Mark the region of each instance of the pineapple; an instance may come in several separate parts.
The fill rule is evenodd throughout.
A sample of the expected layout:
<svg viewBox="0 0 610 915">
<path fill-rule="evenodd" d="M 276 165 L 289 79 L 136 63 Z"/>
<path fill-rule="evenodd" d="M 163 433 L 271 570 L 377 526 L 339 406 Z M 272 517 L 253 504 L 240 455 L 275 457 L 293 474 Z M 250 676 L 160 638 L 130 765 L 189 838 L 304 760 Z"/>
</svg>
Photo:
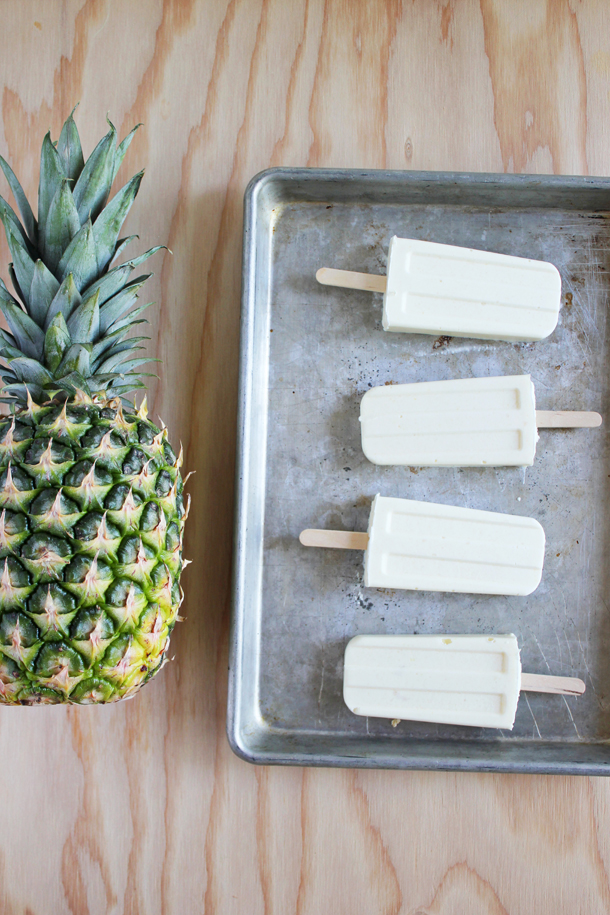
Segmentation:
<svg viewBox="0 0 610 915">
<path fill-rule="evenodd" d="M 0 279 L 0 306 L 10 331 L 0 330 L 2 402 L 10 404 L 10 414 L 0 421 L 0 702 L 5 704 L 104 703 L 130 697 L 162 667 L 181 601 L 182 538 L 186 514 L 181 473 L 182 453 L 176 457 L 163 426 L 159 429 L 147 416 L 145 397 L 139 409 L 124 399 L 128 393 L 144 387 L 139 367 L 151 360 L 135 354 L 146 337 L 126 335 L 145 320 L 141 316 L 147 305 L 134 307 L 147 275 L 130 278 L 135 268 L 163 246 L 116 266 L 111 265 L 135 236 L 119 239 L 119 231 L 139 189 L 142 173 L 137 174 L 108 201 L 111 186 L 137 127 L 119 144 L 113 124 L 85 163 L 72 111 L 54 145 L 48 133 L 42 143 L 37 220 L 11 167 L 0 156 L 0 163 L 22 217 L 0 196 L 0 214 L 13 260 L 9 270 L 15 296 Z"/>
</svg>

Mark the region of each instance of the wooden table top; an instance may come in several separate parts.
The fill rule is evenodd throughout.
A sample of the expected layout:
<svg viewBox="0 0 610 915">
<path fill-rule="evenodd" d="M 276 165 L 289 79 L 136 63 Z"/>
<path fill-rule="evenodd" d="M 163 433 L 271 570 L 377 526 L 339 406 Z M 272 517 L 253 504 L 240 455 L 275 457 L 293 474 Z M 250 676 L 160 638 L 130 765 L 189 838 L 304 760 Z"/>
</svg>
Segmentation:
<svg viewBox="0 0 610 915">
<path fill-rule="evenodd" d="M 252 175 L 271 165 L 534 172 L 610 175 L 610 35 L 606 0 L 213 0 L 4 0 L 0 6 L 1 149 L 35 199 L 40 143 L 49 127 L 54 138 L 74 103 L 86 153 L 104 132 L 106 111 L 123 134 L 142 121 L 119 178 L 146 166 L 146 176 L 127 228 L 140 233 L 141 250 L 163 241 L 174 253 L 156 256 L 150 348 L 165 363 L 148 399 L 184 447 L 194 506 L 187 527 L 186 618 L 172 640 L 173 661 L 135 700 L 106 708 L 0 709 L 0 913 L 46 915 L 113 913 L 319 915 L 326 913 L 440 915 L 593 915 L 610 912 L 610 781 L 602 779 L 436 773 L 255 768 L 239 760 L 229 750 L 225 730 L 243 190 Z M 2 237 L 0 265 L 10 260 Z"/>
</svg>

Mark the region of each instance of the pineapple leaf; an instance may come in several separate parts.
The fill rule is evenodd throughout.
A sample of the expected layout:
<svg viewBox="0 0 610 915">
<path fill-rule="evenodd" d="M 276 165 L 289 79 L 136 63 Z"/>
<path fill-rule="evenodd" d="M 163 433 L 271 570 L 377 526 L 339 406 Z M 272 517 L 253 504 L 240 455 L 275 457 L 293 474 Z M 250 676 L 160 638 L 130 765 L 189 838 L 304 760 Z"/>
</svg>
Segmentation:
<svg viewBox="0 0 610 915">
<path fill-rule="evenodd" d="M 117 369 L 123 375 L 130 373 L 132 369 L 140 365 L 153 362 L 160 362 L 161 360 L 148 357 L 139 357 L 129 360 L 123 361 L 125 353 L 120 353 L 105 360 L 99 367 L 99 373 L 103 373 Z"/>
<path fill-rule="evenodd" d="M 118 239 L 114 252 L 110 261 L 114 261 L 127 246 L 134 240 L 139 239 L 139 235 L 132 235 L 122 239 Z"/>
<path fill-rule="evenodd" d="M 67 326 L 74 343 L 91 344 L 96 340 L 100 332 L 100 323 L 99 292 L 85 301 L 76 309 L 67 322 Z"/>
<path fill-rule="evenodd" d="M 110 332 L 100 337 L 100 338 L 92 347 L 91 356 L 92 366 L 96 361 L 100 360 L 100 356 L 115 344 L 120 343 L 129 331 L 131 328 L 123 328 L 114 332 Z"/>
<path fill-rule="evenodd" d="M 7 343 L 0 342 L 0 357 L 4 358 L 8 362 L 23 355 L 21 351 L 14 346 Z"/>
<path fill-rule="evenodd" d="M 25 297 L 19 285 L 12 262 L 8 264 L 9 273 L 13 286 L 17 295 L 21 301 L 21 303 L 25 303 L 26 301 Z"/>
<path fill-rule="evenodd" d="M 12 334 L 5 330 L 0 328 L 0 339 L 10 346 L 15 347 L 16 345 L 16 341 Z"/>
<path fill-rule="evenodd" d="M 27 356 L 40 360 L 42 356 L 44 345 L 44 333 L 29 316 L 15 303 L 0 298 L 0 309 L 4 315 L 20 350 Z"/>
<path fill-rule="evenodd" d="M 121 142 L 118 146 L 115 155 L 112 179 L 113 182 L 123 161 L 128 148 L 137 130 L 143 124 L 137 124 Z"/>
<path fill-rule="evenodd" d="M 43 244 L 43 255 L 50 269 L 55 271 L 63 254 L 71 241 L 80 230 L 81 226 L 68 179 L 63 179 L 50 205 L 45 226 L 44 238 L 40 240 Z"/>
<path fill-rule="evenodd" d="M 13 303 L 18 308 L 18 303 L 16 299 L 12 296 L 1 278 L 0 279 L 0 302 L 7 301 Z M 0 335 L 4 332 L 0 330 Z"/>
<path fill-rule="evenodd" d="M 99 271 L 103 270 L 111 261 L 118 238 L 120 229 L 138 192 L 143 175 L 143 171 L 134 176 L 128 183 L 121 188 L 100 215 L 93 226 L 93 230 L 97 252 Z"/>
<path fill-rule="evenodd" d="M 146 279 L 140 279 L 139 281 L 135 281 L 127 286 L 111 299 L 104 304 L 100 312 L 100 329 L 103 334 L 115 321 L 135 304 L 138 298 L 137 293 L 144 283 Z"/>
<path fill-rule="evenodd" d="M 94 236 L 91 221 L 87 220 L 78 233 L 69 244 L 60 261 L 57 270 L 62 282 L 69 273 L 72 273 L 77 288 L 80 292 L 89 285 L 98 274 L 98 269 Z"/>
<path fill-rule="evenodd" d="M 141 263 L 162 249 L 169 250 L 166 245 L 159 245 L 152 248 L 145 252 L 141 255 L 131 260 L 124 265 L 120 266 L 125 266 L 129 265 L 133 269 Z"/>
<path fill-rule="evenodd" d="M 88 159 L 80 174 L 73 191 L 74 201 L 77 208 L 81 224 L 89 217 L 93 222 L 102 210 L 108 198 L 113 177 L 113 168 L 115 155 L 116 137 L 116 129 L 111 125 L 111 129 L 100 141 Z"/>
<path fill-rule="evenodd" d="M 78 391 L 82 391 L 91 396 L 92 392 L 89 383 L 90 379 L 86 379 L 79 372 L 75 371 L 59 379 L 53 381 L 54 386 L 71 394 L 74 394 Z"/>
<path fill-rule="evenodd" d="M 136 345 L 140 342 L 151 339 L 147 337 L 134 337 L 122 342 L 118 342 L 108 347 L 103 353 L 104 359 L 107 359 L 122 352 L 142 350 L 144 347 Z M 94 373 L 97 373 L 97 363 L 92 363 Z M 99 359 L 99 363 L 101 364 L 103 360 Z"/>
<path fill-rule="evenodd" d="M 38 225 L 40 238 L 44 239 L 47 216 L 53 199 L 62 182 L 66 176 L 64 171 L 62 159 L 51 141 L 50 133 L 47 133 L 42 143 L 38 199 Z"/>
<path fill-rule="evenodd" d="M 29 306 L 29 299 L 26 294 L 30 289 L 34 273 L 35 264 L 33 260 L 30 256 L 20 236 L 15 235 L 10 227 L 5 227 L 6 235 L 9 249 L 13 258 L 13 269 L 17 283 L 18 289 L 25 304 Z"/>
<path fill-rule="evenodd" d="M 36 244 L 37 230 L 37 225 L 29 202 L 21 186 L 12 169 L 3 157 L 0 156 L 0 165 L 8 182 L 21 214 L 23 222 L 29 238 L 32 244 Z"/>
<path fill-rule="evenodd" d="M 67 321 L 75 309 L 81 304 L 82 300 L 74 281 L 73 275 L 69 273 L 61 284 L 49 307 L 46 318 L 45 327 L 47 330 L 57 314 L 61 313 Z"/>
<path fill-rule="evenodd" d="M 41 387 L 53 381 L 52 375 L 35 359 L 19 356 L 21 357 L 11 360 L 10 367 L 15 374 L 18 380 L 27 383 L 31 383 Z"/>
<path fill-rule="evenodd" d="M 47 368 L 53 373 L 57 370 L 66 351 L 72 343 L 71 338 L 63 314 L 58 312 L 46 331 L 44 345 L 44 361 Z"/>
<path fill-rule="evenodd" d="M 7 202 L 0 196 L 0 219 L 5 227 L 10 225 L 14 233 L 20 235 L 23 242 L 27 249 L 30 256 L 34 256 L 36 251 L 35 247 L 31 244 L 21 223 L 13 210 Z"/>
<path fill-rule="evenodd" d="M 132 270 L 131 264 L 122 265 L 111 270 L 90 286 L 82 293 L 88 298 L 99 290 L 100 296 L 99 302 L 100 306 L 123 288 Z"/>
<path fill-rule="evenodd" d="M 84 161 L 80 139 L 77 127 L 73 117 L 74 112 L 77 106 L 73 110 L 66 120 L 62 128 L 57 145 L 57 150 L 62 160 L 66 176 L 73 181 L 77 180 L 84 167 Z"/>
<path fill-rule="evenodd" d="M 64 355 L 60 364 L 54 373 L 56 378 L 62 379 L 73 372 L 77 372 L 84 377 L 90 377 L 90 346 L 75 343 L 70 346 Z"/>
<path fill-rule="evenodd" d="M 44 403 L 47 399 L 44 393 L 43 389 L 33 384 L 17 384 L 5 384 L 2 389 L 2 393 L 14 396 L 10 399 L 2 399 L 6 403 L 13 403 L 15 399 L 20 403 L 27 403 L 28 392 L 36 403 Z"/>
<path fill-rule="evenodd" d="M 50 271 L 47 268 L 41 260 L 37 260 L 34 266 L 34 271 L 29 292 L 29 303 L 30 301 L 29 313 L 34 320 L 39 326 L 43 326 L 51 303 L 59 289 L 60 284 Z"/>
<path fill-rule="evenodd" d="M 107 330 L 117 331 L 123 328 L 129 328 L 141 323 L 149 323 L 146 319 L 136 320 L 137 316 L 139 315 L 154 303 L 150 302 L 133 310 L 125 317 L 122 320 L 113 322 Z"/>
</svg>

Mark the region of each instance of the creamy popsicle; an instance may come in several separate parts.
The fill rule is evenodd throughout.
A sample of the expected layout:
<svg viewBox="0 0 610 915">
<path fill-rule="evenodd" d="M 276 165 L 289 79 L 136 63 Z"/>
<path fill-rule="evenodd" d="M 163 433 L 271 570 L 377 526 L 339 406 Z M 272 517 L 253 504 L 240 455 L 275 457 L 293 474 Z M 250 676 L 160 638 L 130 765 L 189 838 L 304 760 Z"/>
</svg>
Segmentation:
<svg viewBox="0 0 610 915">
<path fill-rule="evenodd" d="M 364 550 L 364 584 L 368 587 L 432 591 L 513 595 L 531 594 L 540 583 L 544 559 L 545 537 L 543 529 L 536 519 L 433 503 L 377 495 L 372 504 L 367 533 L 311 530 L 302 531 L 300 542 L 307 546 Z"/>
<path fill-rule="evenodd" d="M 484 378 L 475 378 L 373 387 L 362 397 L 360 417 L 363 453 L 372 463 L 383 465 L 437 466 L 529 466 L 533 464 L 538 436 L 537 427 L 571 428 L 599 426 L 602 420 L 598 412 L 536 411 L 534 386 L 529 375 Z"/>
<path fill-rule="evenodd" d="M 522 674 L 518 643 L 514 634 L 502 635 L 358 635 L 349 642 L 345 651 L 343 689 L 345 704 L 357 715 L 471 726 L 513 729 L 520 690 L 575 695 L 585 693 L 585 683 L 577 678 Z"/>
<path fill-rule="evenodd" d="M 561 278 L 555 266 L 547 262 L 449 245 L 393 236 L 389 245 L 387 277 L 321 267 L 316 274 L 319 283 L 384 293 L 382 328 L 389 331 L 516 341 L 534 341 L 543 339 L 553 331 L 558 321 L 561 292 Z"/>
</svg>

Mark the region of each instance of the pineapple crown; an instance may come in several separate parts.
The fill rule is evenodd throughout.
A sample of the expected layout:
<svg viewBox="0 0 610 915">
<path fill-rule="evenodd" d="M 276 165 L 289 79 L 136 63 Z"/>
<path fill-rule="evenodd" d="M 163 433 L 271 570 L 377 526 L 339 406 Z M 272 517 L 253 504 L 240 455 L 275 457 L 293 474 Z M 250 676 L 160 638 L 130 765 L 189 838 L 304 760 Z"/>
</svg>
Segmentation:
<svg viewBox="0 0 610 915">
<path fill-rule="evenodd" d="M 136 324 L 147 323 L 140 315 L 151 304 L 135 307 L 138 292 L 150 274 L 129 278 L 136 267 L 164 246 L 155 246 L 142 255 L 112 268 L 111 264 L 136 236 L 119 238 L 119 232 L 137 194 L 143 171 L 131 178 L 108 203 L 109 192 L 138 125 L 117 146 L 117 132 L 113 124 L 85 162 L 73 111 L 64 123 L 58 141 L 53 143 L 48 132 L 42 143 L 37 220 L 19 182 L 9 164 L 0 156 L 0 163 L 21 214 L 21 221 L 8 203 L 0 196 L 0 215 L 13 261 L 8 268 L 17 299 L 0 278 L 0 307 L 10 331 L 0 330 L 0 356 L 7 366 L 0 365 L 0 377 L 4 380 L 0 401 L 20 406 L 33 402 L 40 404 L 73 396 L 105 400 L 145 387 L 137 367 L 154 360 L 134 354 L 149 337 L 125 337 Z"/>
</svg>

